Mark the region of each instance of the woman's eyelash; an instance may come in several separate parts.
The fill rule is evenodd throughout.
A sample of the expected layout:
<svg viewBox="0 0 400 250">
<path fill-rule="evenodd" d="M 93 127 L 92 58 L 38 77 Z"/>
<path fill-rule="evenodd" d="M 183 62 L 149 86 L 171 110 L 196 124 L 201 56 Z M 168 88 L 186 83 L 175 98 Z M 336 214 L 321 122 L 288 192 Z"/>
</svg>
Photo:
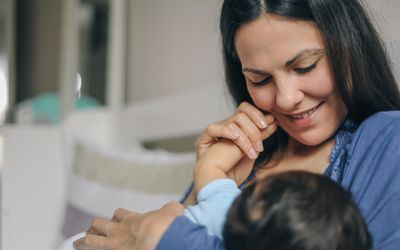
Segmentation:
<svg viewBox="0 0 400 250">
<path fill-rule="evenodd" d="M 251 81 L 251 82 L 253 85 L 258 86 L 264 85 L 270 83 L 272 79 L 272 76 L 269 76 L 267 77 L 262 80 L 257 82 Z"/>
<path fill-rule="evenodd" d="M 316 61 L 311 65 L 307 67 L 303 68 L 296 68 L 294 69 L 297 73 L 302 74 L 308 73 L 309 72 L 317 67 L 317 62 L 318 64 L 319 59 Z M 256 82 L 250 80 L 251 83 L 255 86 L 262 86 L 267 84 L 271 82 L 272 80 L 272 76 L 269 76 L 260 81 Z"/>
<path fill-rule="evenodd" d="M 317 65 L 318 59 L 316 62 L 309 66 L 304 68 L 296 68 L 294 69 L 297 73 L 304 74 L 309 72 L 318 66 Z"/>
</svg>

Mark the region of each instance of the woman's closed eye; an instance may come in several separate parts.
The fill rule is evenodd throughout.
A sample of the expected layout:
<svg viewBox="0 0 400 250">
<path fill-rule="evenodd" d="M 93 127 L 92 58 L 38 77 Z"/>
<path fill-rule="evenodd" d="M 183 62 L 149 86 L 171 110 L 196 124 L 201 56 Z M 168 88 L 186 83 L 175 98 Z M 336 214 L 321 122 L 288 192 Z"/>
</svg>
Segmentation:
<svg viewBox="0 0 400 250">
<path fill-rule="evenodd" d="M 249 81 L 255 86 L 260 86 L 265 85 L 271 82 L 272 80 L 272 76 L 269 76 L 259 81 L 255 81 L 251 80 Z"/>
<path fill-rule="evenodd" d="M 294 72 L 295 71 L 300 74 L 304 74 L 309 72 L 316 68 L 319 60 L 321 59 L 319 57 L 319 59 L 314 62 L 314 63 L 309 66 L 305 67 L 300 67 L 294 68 Z"/>
<path fill-rule="evenodd" d="M 297 67 L 293 69 L 293 70 L 299 74 L 305 74 L 310 72 L 314 69 L 317 68 L 318 63 L 321 58 L 320 56 L 315 62 L 310 65 L 306 67 Z M 254 86 L 256 87 L 260 87 L 269 84 L 273 79 L 274 78 L 270 75 L 269 75 L 264 78 L 260 80 L 257 80 L 248 78 L 249 82 Z"/>
</svg>

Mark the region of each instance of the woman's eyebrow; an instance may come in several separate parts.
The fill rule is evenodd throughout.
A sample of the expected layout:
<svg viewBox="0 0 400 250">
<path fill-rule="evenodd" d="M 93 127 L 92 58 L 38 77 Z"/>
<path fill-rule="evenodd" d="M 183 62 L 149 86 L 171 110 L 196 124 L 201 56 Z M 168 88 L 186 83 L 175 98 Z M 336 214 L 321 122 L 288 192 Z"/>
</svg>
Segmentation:
<svg viewBox="0 0 400 250">
<path fill-rule="evenodd" d="M 291 59 L 286 62 L 286 67 L 290 66 L 291 65 L 295 62 L 300 58 L 302 57 L 306 57 L 318 55 L 322 55 L 324 51 L 325 50 L 320 48 L 316 48 L 314 49 L 305 49 L 299 52 Z"/>
<path fill-rule="evenodd" d="M 285 64 L 286 67 L 290 66 L 294 63 L 299 59 L 303 57 L 308 57 L 317 55 L 321 55 L 324 53 L 324 49 L 318 48 L 314 48 L 316 49 L 305 49 L 297 53 L 292 59 L 288 60 Z M 260 75 L 268 75 L 270 74 L 266 71 L 259 69 L 246 67 L 242 69 L 242 73 L 247 72 Z"/>
<path fill-rule="evenodd" d="M 263 70 L 252 68 L 250 68 L 246 67 L 242 69 L 243 74 L 244 72 L 248 72 L 260 75 L 269 75 L 269 73 Z"/>
</svg>

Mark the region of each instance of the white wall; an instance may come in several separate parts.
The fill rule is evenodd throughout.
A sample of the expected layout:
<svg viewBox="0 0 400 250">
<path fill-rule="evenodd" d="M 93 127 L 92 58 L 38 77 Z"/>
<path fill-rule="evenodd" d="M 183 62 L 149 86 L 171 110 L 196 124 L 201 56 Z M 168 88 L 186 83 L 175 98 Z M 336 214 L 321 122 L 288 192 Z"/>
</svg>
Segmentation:
<svg viewBox="0 0 400 250">
<path fill-rule="evenodd" d="M 128 62 L 129 66 L 127 78 L 128 84 L 128 91 L 127 96 L 128 102 L 143 100 L 171 93 L 177 90 L 194 86 L 213 83 L 222 85 L 223 79 L 223 66 L 221 58 L 218 25 L 219 12 L 222 0 L 131 0 L 129 17 L 130 21 L 129 30 L 129 49 Z"/>
<path fill-rule="evenodd" d="M 400 87 L 400 24 L 400 15 L 398 14 L 400 9 L 400 0 L 364 0 L 369 7 L 372 13 L 378 29 L 380 31 L 388 49 L 388 53 L 392 61 L 395 75 Z"/>
<path fill-rule="evenodd" d="M 375 20 L 378 24 L 378 29 L 382 32 L 384 40 L 389 40 L 397 38 L 400 36 L 400 25 L 398 25 L 400 22 L 399 10 L 400 10 L 400 0 L 363 0 L 366 4 L 371 10 Z"/>
</svg>

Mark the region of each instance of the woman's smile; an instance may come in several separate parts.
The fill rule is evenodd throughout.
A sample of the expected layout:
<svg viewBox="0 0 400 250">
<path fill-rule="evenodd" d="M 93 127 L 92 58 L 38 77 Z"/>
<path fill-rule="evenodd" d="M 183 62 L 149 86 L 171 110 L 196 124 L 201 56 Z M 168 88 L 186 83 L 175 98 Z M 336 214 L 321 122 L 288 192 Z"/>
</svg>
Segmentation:
<svg viewBox="0 0 400 250">
<path fill-rule="evenodd" d="M 314 107 L 305 111 L 297 113 L 297 114 L 290 115 L 286 115 L 287 119 L 294 125 L 298 127 L 306 127 L 312 124 L 318 115 L 320 108 L 323 104 L 323 102 L 320 103 Z"/>
</svg>

